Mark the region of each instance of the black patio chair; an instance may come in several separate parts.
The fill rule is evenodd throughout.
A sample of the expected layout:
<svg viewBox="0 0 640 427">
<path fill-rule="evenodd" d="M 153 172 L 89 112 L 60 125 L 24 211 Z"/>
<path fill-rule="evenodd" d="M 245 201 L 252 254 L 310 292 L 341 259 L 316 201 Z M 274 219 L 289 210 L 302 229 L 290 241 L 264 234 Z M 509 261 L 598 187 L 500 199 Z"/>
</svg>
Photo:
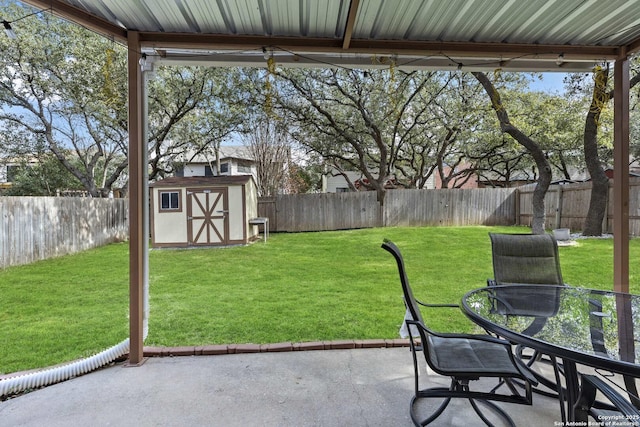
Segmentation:
<svg viewBox="0 0 640 427">
<path fill-rule="evenodd" d="M 563 280 L 560 265 L 557 242 L 554 236 L 547 234 L 511 234 L 489 233 L 492 246 L 492 258 L 494 278 L 487 280 L 488 286 L 521 284 L 566 286 Z M 501 293 L 501 297 L 508 300 L 508 307 L 512 314 L 526 315 L 527 311 L 545 315 L 532 316 L 532 322 L 523 333 L 533 336 L 543 328 L 548 318 L 556 314 L 559 306 L 559 298 L 552 298 L 533 301 L 529 298 L 518 299 L 517 292 L 507 296 Z M 536 361 L 542 361 L 550 363 L 554 370 L 554 379 L 549 379 L 537 370 L 531 370 L 541 384 L 551 391 L 536 388 L 535 392 L 552 397 L 559 397 L 564 391 L 559 381 L 562 369 L 554 357 L 543 355 L 536 351 L 526 352 L 522 346 L 517 346 L 516 355 L 525 361 L 530 369 Z M 548 306 L 544 307 L 538 306 L 543 300 Z"/>
<path fill-rule="evenodd" d="M 492 401 L 497 401 L 530 405 L 532 401 L 532 386 L 537 383 L 535 378 L 528 370 L 525 365 L 514 357 L 509 342 L 492 336 L 435 332 L 426 326 L 419 307 L 451 307 L 451 304 L 425 304 L 415 299 L 407 278 L 403 258 L 395 243 L 385 240 L 381 247 L 393 255 L 397 263 L 405 304 L 411 317 L 406 320 L 414 368 L 414 394 L 410 403 L 410 413 L 413 423 L 417 426 L 424 426 L 436 419 L 445 409 L 453 397 L 468 399 L 474 410 L 487 425 L 492 425 L 479 408 L 478 403 L 485 405 L 513 426 L 513 419 Z M 421 388 L 418 360 L 418 353 L 423 353 L 427 365 L 438 374 L 452 378 L 449 387 L 439 387 Z M 509 386 L 510 394 L 497 393 L 495 389 L 490 391 L 471 391 L 469 382 L 487 377 L 504 379 Z M 432 414 L 423 420 L 419 419 L 416 410 L 417 401 L 427 398 L 439 398 L 444 400 Z M 524 395 L 510 383 L 513 378 L 524 383 Z"/>
</svg>

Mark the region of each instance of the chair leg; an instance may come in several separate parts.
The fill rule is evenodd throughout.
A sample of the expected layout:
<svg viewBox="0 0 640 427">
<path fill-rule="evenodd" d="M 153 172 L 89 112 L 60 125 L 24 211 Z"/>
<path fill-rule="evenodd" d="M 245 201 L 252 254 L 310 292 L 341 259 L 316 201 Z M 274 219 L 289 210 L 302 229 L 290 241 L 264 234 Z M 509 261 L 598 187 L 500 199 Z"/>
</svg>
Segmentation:
<svg viewBox="0 0 640 427">
<path fill-rule="evenodd" d="M 555 379 L 555 383 L 537 372 L 533 368 L 531 371 L 539 383 L 544 386 L 553 391 L 549 391 L 543 390 L 537 387 L 533 388 L 534 393 L 549 397 L 556 399 L 563 399 L 565 390 L 562 387 L 559 374 L 562 370 L 562 366 L 553 359 L 548 362 L 541 359 L 542 355 L 536 351 L 533 355 L 523 355 L 522 351 L 523 347 L 519 345 L 516 350 L 516 356 L 522 360 L 527 360 L 526 366 L 530 368 L 533 363 L 537 361 L 542 361 L 542 363 L 551 363 L 554 368 Z M 501 386 L 507 383 L 501 378 L 498 383 L 491 391 L 492 393 L 498 390 Z M 525 386 L 521 381 L 515 380 L 511 380 L 511 383 L 523 387 Z M 508 384 L 512 392 L 514 392 L 512 385 Z"/>
<path fill-rule="evenodd" d="M 487 426 L 494 426 L 486 417 L 481 411 L 479 407 L 478 408 L 478 403 L 481 403 L 487 406 L 499 416 L 505 420 L 507 424 L 511 427 L 515 427 L 515 424 L 512 418 L 502 409 L 492 402 L 488 401 L 478 400 L 477 402 L 473 399 L 468 399 L 474 410 Z"/>
<path fill-rule="evenodd" d="M 440 416 L 446 408 L 450 402 L 452 398 L 446 398 L 441 404 L 436 411 L 433 412 L 430 416 L 423 420 L 419 420 L 416 414 L 414 409 L 414 405 L 420 398 L 419 396 L 415 396 L 411 399 L 410 406 L 410 415 L 415 426 L 426 426 Z"/>
<path fill-rule="evenodd" d="M 417 415 L 415 410 L 415 406 L 418 401 L 423 398 L 432 398 L 435 396 L 429 394 L 434 392 L 438 395 L 438 392 L 469 392 L 469 387 L 468 382 L 452 379 L 451 384 L 449 388 L 443 387 L 437 387 L 418 391 L 418 393 L 411 399 L 410 406 L 410 416 L 415 426 L 420 427 L 428 425 L 441 415 L 451 401 L 452 397 L 446 397 L 435 411 L 425 419 L 420 420 Z M 483 404 L 506 422 L 511 427 L 516 427 L 513 419 L 501 408 L 494 403 L 490 401 L 482 399 L 469 399 L 469 401 L 473 409 L 483 422 L 488 426 L 492 427 L 493 425 L 477 404 Z M 514 388 L 510 384 L 509 388 Z"/>
<path fill-rule="evenodd" d="M 555 383 L 532 369 L 531 370 L 539 383 L 551 390 L 551 392 L 535 388 L 534 391 L 539 394 L 553 398 L 558 398 L 562 397 L 563 392 L 561 383 L 558 380 L 558 373 L 562 372 L 562 366 L 558 364 L 554 357 L 548 355 L 549 361 L 543 359 L 544 355 L 535 350 L 531 356 L 523 354 L 524 346 L 518 345 L 516 349 L 516 355 L 523 361 L 528 359 L 526 364 L 530 369 L 535 362 L 546 363 L 550 364 L 554 367 Z"/>
</svg>

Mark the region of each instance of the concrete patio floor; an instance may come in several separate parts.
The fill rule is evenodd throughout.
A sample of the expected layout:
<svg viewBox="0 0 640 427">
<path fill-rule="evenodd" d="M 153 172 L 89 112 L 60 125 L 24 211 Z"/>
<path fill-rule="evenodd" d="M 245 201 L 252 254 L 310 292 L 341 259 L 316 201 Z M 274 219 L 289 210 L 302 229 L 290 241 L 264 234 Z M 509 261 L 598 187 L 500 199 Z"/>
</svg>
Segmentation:
<svg viewBox="0 0 640 427">
<path fill-rule="evenodd" d="M 19 396 L 0 403 L 0 426 L 64 427 L 73 426 L 291 426 L 385 426 L 412 426 L 408 411 L 413 385 L 412 360 L 408 347 L 236 354 L 208 356 L 152 357 L 139 367 L 125 367 L 119 364 Z M 535 395 L 533 406 L 501 404 L 512 416 L 518 426 L 560 426 L 559 404 L 557 400 Z M 483 425 L 467 401 L 454 402 L 433 425 L 444 426 L 470 426 Z M 448 385 L 446 379 L 433 374 L 433 381 Z"/>
</svg>

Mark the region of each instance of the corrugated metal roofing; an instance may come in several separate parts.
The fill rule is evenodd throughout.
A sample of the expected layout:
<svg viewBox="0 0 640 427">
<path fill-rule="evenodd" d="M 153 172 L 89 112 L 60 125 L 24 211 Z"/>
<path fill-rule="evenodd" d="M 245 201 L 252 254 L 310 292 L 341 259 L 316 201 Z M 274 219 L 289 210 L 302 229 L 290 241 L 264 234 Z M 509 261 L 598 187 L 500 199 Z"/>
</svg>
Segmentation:
<svg viewBox="0 0 640 427">
<path fill-rule="evenodd" d="M 452 66 L 462 64 L 462 60 L 442 61 L 453 58 L 488 58 L 494 68 L 497 58 L 503 67 L 534 68 L 541 63 L 552 68 L 556 57 L 563 53 L 566 67 L 574 61 L 589 63 L 613 59 L 628 50 L 634 51 L 640 47 L 640 0 L 350 0 L 159 0 L 149 1 L 117 0 L 25 0 L 25 2 L 67 17 L 125 42 L 129 30 L 140 32 L 142 43 L 149 53 L 155 52 L 164 58 L 192 55 L 209 55 L 233 51 L 240 64 L 244 61 L 254 61 L 263 48 L 281 52 L 300 54 L 290 62 L 304 63 L 310 60 L 309 55 L 324 55 L 322 60 L 331 63 L 358 63 L 357 57 L 384 54 L 399 58 L 406 58 L 417 65 Z"/>
</svg>

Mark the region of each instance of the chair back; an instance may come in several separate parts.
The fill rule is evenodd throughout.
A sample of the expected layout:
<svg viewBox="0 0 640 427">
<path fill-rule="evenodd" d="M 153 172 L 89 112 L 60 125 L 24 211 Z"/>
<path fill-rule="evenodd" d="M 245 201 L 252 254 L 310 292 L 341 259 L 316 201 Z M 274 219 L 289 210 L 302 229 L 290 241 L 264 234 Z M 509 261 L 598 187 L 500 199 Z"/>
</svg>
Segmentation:
<svg viewBox="0 0 640 427">
<path fill-rule="evenodd" d="M 419 322 L 424 326 L 424 322 L 418 305 L 412 291 L 406 273 L 403 258 L 399 249 L 392 241 L 385 240 L 381 247 L 391 253 L 396 260 L 401 282 L 405 304 L 413 320 Z"/>
<path fill-rule="evenodd" d="M 492 244 L 494 279 L 494 285 L 564 285 L 561 273 L 556 238 L 549 234 L 536 235 L 532 234 L 507 234 L 489 233 Z M 548 292 L 536 291 L 537 299 L 527 293 L 512 289 L 498 289 L 494 291 L 497 298 L 495 311 L 499 313 L 525 316 L 529 315 L 537 317 L 551 317 L 557 313 L 559 306 L 559 290 L 551 287 Z M 543 323 L 532 325 L 531 333 L 537 332 Z"/>
<path fill-rule="evenodd" d="M 560 286 L 564 284 L 561 273 L 557 243 L 556 239 L 551 234 L 507 234 L 489 233 L 492 245 L 494 279 L 497 285 L 506 284 L 547 284 Z"/>
</svg>

